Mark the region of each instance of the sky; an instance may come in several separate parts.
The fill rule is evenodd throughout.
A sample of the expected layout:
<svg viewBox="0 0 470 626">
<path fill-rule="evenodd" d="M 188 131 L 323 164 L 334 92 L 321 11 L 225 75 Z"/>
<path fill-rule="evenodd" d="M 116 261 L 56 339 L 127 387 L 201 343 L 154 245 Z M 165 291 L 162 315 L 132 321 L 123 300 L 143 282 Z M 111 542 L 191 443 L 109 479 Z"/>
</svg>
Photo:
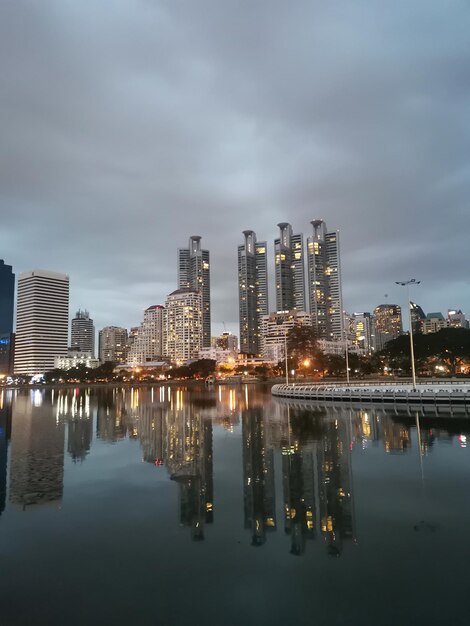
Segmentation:
<svg viewBox="0 0 470 626">
<path fill-rule="evenodd" d="M 325 219 L 329 230 L 340 230 L 344 308 L 349 311 L 369 311 L 382 302 L 405 304 L 407 295 L 394 282 L 414 277 L 422 282 L 410 295 L 426 312 L 460 308 L 470 316 L 470 35 L 470 5 L 467 0 L 396 0 L 387 3 L 368 0 L 77 0 L 4 0 L 0 5 L 0 256 L 18 273 L 41 268 L 70 275 L 71 316 L 78 307 L 89 309 L 98 329 L 106 325 L 138 326 L 146 306 L 164 303 L 166 295 L 177 287 L 176 248 L 186 246 L 190 235 L 201 235 L 203 247 L 211 251 L 212 334 L 228 329 L 238 333 L 237 246 L 242 243 L 242 230 L 251 229 L 268 244 L 270 283 L 274 286 L 273 243 L 279 222 L 290 222 L 295 232 L 310 235 L 312 219 Z"/>
</svg>

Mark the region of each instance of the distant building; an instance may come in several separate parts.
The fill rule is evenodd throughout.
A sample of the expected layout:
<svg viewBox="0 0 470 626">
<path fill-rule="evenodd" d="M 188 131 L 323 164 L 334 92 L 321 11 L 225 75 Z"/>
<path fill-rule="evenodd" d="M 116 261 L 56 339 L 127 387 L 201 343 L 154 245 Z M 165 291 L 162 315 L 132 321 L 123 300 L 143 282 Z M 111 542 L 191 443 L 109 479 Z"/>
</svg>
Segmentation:
<svg viewBox="0 0 470 626">
<path fill-rule="evenodd" d="M 147 308 L 144 312 L 144 317 L 142 322 L 130 347 L 127 359 L 128 364 L 137 364 L 144 363 L 148 361 L 158 361 L 163 356 L 163 329 L 164 307 L 160 305 L 154 305 Z"/>
<path fill-rule="evenodd" d="M 93 357 L 95 352 L 95 328 L 92 320 L 89 315 L 88 311 L 78 310 L 71 322 L 71 347 L 85 352 L 89 352 Z"/>
<path fill-rule="evenodd" d="M 370 312 L 364 312 L 360 313 L 354 313 L 352 317 L 352 342 L 366 354 L 372 354 L 375 350 L 375 321 Z"/>
<path fill-rule="evenodd" d="M 426 316 L 423 310 L 419 305 L 415 303 L 410 301 L 410 311 L 413 333 L 418 334 L 423 333 L 423 326 Z"/>
<path fill-rule="evenodd" d="M 312 326 L 312 318 L 310 314 L 303 311 L 290 310 L 292 311 L 273 313 L 262 318 L 262 328 L 261 339 L 262 355 L 265 360 L 273 362 L 279 362 L 285 358 L 285 349 L 286 337 L 290 330 L 298 325 L 307 326 Z"/>
<path fill-rule="evenodd" d="M 100 363 L 99 360 L 94 358 L 92 352 L 70 349 L 66 355 L 57 356 L 54 360 L 54 368 L 58 369 L 67 370 L 77 367 L 82 366 L 92 369 L 98 367 Z"/>
<path fill-rule="evenodd" d="M 448 316 L 449 326 L 453 328 L 468 328 L 468 322 L 464 313 L 460 310 L 448 310 Z"/>
<path fill-rule="evenodd" d="M 109 362 L 120 363 L 124 363 L 127 358 L 128 333 L 126 328 L 114 326 L 109 326 L 102 329 L 99 333 L 99 359 L 101 363 Z"/>
<path fill-rule="evenodd" d="M 212 346 L 226 350 L 236 353 L 238 350 L 238 340 L 237 336 L 229 332 L 225 332 L 218 336 L 212 338 Z"/>
<path fill-rule="evenodd" d="M 6 265 L 3 260 L 0 260 L 0 376 L 10 375 L 13 371 L 14 359 L 14 338 L 13 327 L 14 305 L 15 276 L 10 265 Z"/>
<path fill-rule="evenodd" d="M 12 270 L 12 266 L 5 264 L 4 260 L 0 260 L 0 334 L 8 334 L 13 332 L 14 301 L 15 275 Z"/>
<path fill-rule="evenodd" d="M 255 231 L 247 230 L 243 232 L 245 240 L 243 245 L 238 246 L 238 269 L 239 303 L 240 345 L 240 351 L 249 354 L 260 354 L 260 344 L 261 322 L 262 316 L 268 314 L 268 282 L 267 259 L 267 247 L 266 242 L 257 242 Z"/>
<path fill-rule="evenodd" d="M 211 343 L 211 316 L 210 293 L 210 251 L 201 249 L 201 237 L 195 235 L 190 237 L 188 249 L 178 249 L 178 283 L 179 289 L 192 289 L 200 292 L 202 300 L 202 347 L 210 347 Z"/>
<path fill-rule="evenodd" d="M 395 339 L 402 334 L 403 330 L 402 325 L 401 307 L 395 304 L 380 304 L 374 310 L 376 330 L 376 350 L 382 350 L 387 342 Z"/>
<path fill-rule="evenodd" d="M 441 330 L 450 326 L 450 321 L 445 319 L 441 312 L 433 312 L 428 314 L 427 314 L 423 324 L 423 333 L 428 334 L 435 333 Z"/>
<path fill-rule="evenodd" d="M 313 326 L 318 337 L 326 339 L 344 339 L 342 288 L 339 237 L 339 231 L 327 232 L 326 223 L 322 220 L 313 220 L 311 223 L 313 227 L 313 236 L 308 238 L 307 244 L 310 308 Z"/>
<path fill-rule="evenodd" d="M 69 315 L 69 277 L 64 274 L 40 270 L 21 273 L 18 280 L 18 291 L 15 354 L 15 373 L 28 375 L 41 374 L 54 368 L 54 357 L 67 354 Z"/>
<path fill-rule="evenodd" d="M 202 317 L 202 293 L 198 290 L 187 288 L 181 288 L 168 295 L 165 304 L 164 327 L 164 356 L 169 358 L 174 362 L 183 362 L 193 359 L 197 359 L 202 345 L 203 334 Z"/>
<path fill-rule="evenodd" d="M 276 307 L 277 311 L 289 311 L 293 310 L 302 311 L 306 311 L 305 282 L 303 234 L 294 234 L 291 225 L 287 223 L 280 223 L 278 226 L 280 230 L 280 237 L 274 240 L 275 256 Z"/>
</svg>

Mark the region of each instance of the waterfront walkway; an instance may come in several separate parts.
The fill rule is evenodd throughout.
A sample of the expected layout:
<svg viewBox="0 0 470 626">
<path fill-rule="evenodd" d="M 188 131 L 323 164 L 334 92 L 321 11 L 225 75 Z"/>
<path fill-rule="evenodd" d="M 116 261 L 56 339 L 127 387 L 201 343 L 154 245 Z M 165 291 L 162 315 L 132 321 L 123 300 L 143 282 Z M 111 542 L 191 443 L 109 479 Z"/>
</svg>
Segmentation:
<svg viewBox="0 0 470 626">
<path fill-rule="evenodd" d="M 319 402 L 334 402 L 388 405 L 406 404 L 412 406 L 432 405 L 442 407 L 462 407 L 465 413 L 470 413 L 470 382 L 465 382 L 451 381 L 447 382 L 419 382 L 414 389 L 413 384 L 396 382 L 359 383 L 353 382 L 349 384 L 341 383 L 277 384 L 272 387 L 272 396 Z"/>
</svg>

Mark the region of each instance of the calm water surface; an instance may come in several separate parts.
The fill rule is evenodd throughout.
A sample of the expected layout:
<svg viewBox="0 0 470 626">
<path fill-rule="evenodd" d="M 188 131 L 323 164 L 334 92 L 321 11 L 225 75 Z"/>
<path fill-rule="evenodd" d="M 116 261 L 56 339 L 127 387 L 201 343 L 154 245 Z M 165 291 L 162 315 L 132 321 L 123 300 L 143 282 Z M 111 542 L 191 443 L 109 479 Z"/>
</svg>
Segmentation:
<svg viewBox="0 0 470 626">
<path fill-rule="evenodd" d="M 380 410 L 316 409 L 271 399 L 270 390 L 250 385 L 234 388 L 151 388 L 0 391 L 0 625 L 130 625 L 425 624 L 470 624 L 467 589 L 470 581 L 470 449 L 466 446 L 470 423 L 464 420 L 427 418 L 401 417 Z"/>
</svg>

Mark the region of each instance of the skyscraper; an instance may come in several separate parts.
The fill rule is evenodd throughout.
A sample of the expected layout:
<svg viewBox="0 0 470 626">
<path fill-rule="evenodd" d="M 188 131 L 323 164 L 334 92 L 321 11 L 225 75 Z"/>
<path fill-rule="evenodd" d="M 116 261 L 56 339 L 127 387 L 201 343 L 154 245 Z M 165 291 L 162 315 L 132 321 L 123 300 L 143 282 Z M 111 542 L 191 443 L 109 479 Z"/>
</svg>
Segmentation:
<svg viewBox="0 0 470 626">
<path fill-rule="evenodd" d="M 337 231 L 328 233 L 326 223 L 322 220 L 313 220 L 311 223 L 313 227 L 313 236 L 308 238 L 307 246 L 308 250 L 308 266 L 310 309 L 312 317 L 313 326 L 319 338 L 340 340 L 344 338 L 343 313 L 339 235 Z"/>
<path fill-rule="evenodd" d="M 175 362 L 196 359 L 202 346 L 202 293 L 198 290 L 187 288 L 181 288 L 169 294 L 165 302 L 164 325 L 164 355 Z"/>
<path fill-rule="evenodd" d="M 32 375 L 45 372 L 54 368 L 54 357 L 67 354 L 68 340 L 69 294 L 69 277 L 64 274 L 40 270 L 21 273 L 18 280 L 17 316 L 15 356 L 15 373 L 20 374 Z"/>
<path fill-rule="evenodd" d="M 95 337 L 95 328 L 92 320 L 89 315 L 88 311 L 77 310 L 75 318 L 72 319 L 71 326 L 71 347 L 84 352 L 89 352 L 94 357 Z"/>
<path fill-rule="evenodd" d="M 241 352 L 251 354 L 259 354 L 261 350 L 260 337 L 262 316 L 268 314 L 268 295 L 266 242 L 257 242 L 255 232 L 247 229 L 243 234 L 246 242 L 238 247 L 238 267 L 239 301 L 240 347 Z"/>
<path fill-rule="evenodd" d="M 5 264 L 3 260 L 0 260 L 0 374 L 6 375 L 12 373 L 13 367 L 14 344 L 13 325 L 14 303 L 14 298 L 15 276 L 12 271 L 12 267 Z"/>
<path fill-rule="evenodd" d="M 291 310 L 306 311 L 305 284 L 304 255 L 303 234 L 293 234 L 291 225 L 287 223 L 281 223 L 277 225 L 280 229 L 280 237 L 274 241 L 275 253 L 276 304 L 276 311 L 289 311 Z"/>
<path fill-rule="evenodd" d="M 178 249 L 178 283 L 179 289 L 193 289 L 201 292 L 202 300 L 202 347 L 209 348 L 211 344 L 211 318 L 210 295 L 210 251 L 201 249 L 201 237 L 195 235 L 190 237 L 188 249 Z"/>
<path fill-rule="evenodd" d="M 376 346 L 377 350 L 382 350 L 387 342 L 397 338 L 403 332 L 402 327 L 401 307 L 395 304 L 380 304 L 374 310 L 376 330 Z"/>
<path fill-rule="evenodd" d="M 99 333 L 99 358 L 101 363 L 108 362 L 123 363 L 126 361 L 127 355 L 128 333 L 126 328 L 113 326 L 109 326 L 102 329 Z"/>
<path fill-rule="evenodd" d="M 160 359 L 163 354 L 163 327 L 164 307 L 160 305 L 154 305 L 147 308 L 144 312 L 144 319 L 140 326 L 137 334 L 129 350 L 127 361 L 131 364 L 139 364 Z"/>
</svg>

